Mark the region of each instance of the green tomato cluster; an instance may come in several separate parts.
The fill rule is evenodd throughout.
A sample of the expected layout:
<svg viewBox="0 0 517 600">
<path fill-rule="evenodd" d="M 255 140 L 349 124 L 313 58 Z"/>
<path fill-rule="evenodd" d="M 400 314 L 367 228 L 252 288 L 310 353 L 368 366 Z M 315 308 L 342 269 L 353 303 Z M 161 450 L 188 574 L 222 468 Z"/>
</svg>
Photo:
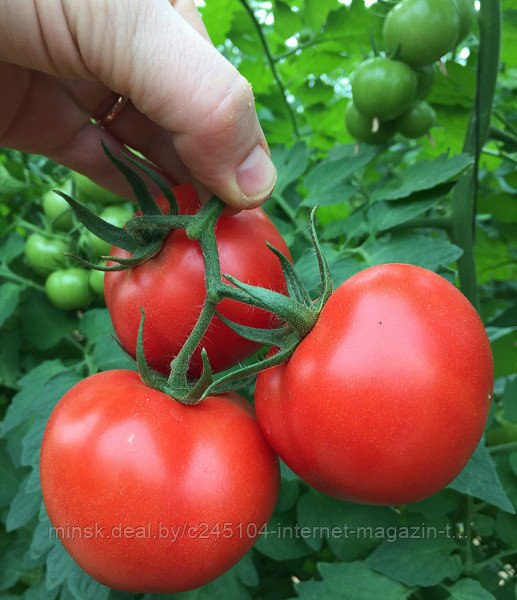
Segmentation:
<svg viewBox="0 0 517 600">
<path fill-rule="evenodd" d="M 27 263 L 34 272 L 46 278 L 45 291 L 48 298 L 54 305 L 63 310 L 71 310 L 81 308 L 87 305 L 96 297 L 102 297 L 104 293 L 104 272 L 72 266 L 72 262 L 65 254 L 69 252 L 75 253 L 77 249 L 87 254 L 92 261 L 100 261 L 102 256 L 108 255 L 111 249 L 110 245 L 89 232 L 79 234 L 80 228 L 75 227 L 77 223 L 67 201 L 53 190 L 58 190 L 70 195 L 96 212 L 100 211 L 99 216 L 113 225 L 123 226 L 133 214 L 133 209 L 127 201 L 98 186 L 81 174 L 72 173 L 72 178 L 44 194 L 41 200 L 40 213 L 44 227 L 34 227 L 35 231 L 28 236 L 25 245 L 25 255 Z"/>
<path fill-rule="evenodd" d="M 406 137 L 415 139 L 427 134 L 437 121 L 435 110 L 425 101 L 432 88 L 435 77 L 435 62 L 458 45 L 468 34 L 472 28 L 476 15 L 473 0 L 401 0 L 388 14 L 384 22 L 383 33 L 386 47 L 392 58 L 378 56 L 365 61 L 358 66 L 351 79 L 353 101 L 348 105 L 345 116 L 345 122 L 350 135 L 359 142 L 377 145 L 389 143 L 397 131 Z"/>
</svg>

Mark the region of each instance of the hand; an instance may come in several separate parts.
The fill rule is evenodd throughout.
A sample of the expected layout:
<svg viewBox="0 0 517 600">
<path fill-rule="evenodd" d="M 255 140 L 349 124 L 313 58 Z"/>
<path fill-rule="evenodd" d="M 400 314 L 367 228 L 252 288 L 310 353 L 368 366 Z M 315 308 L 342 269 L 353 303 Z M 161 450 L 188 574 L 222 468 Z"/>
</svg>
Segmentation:
<svg viewBox="0 0 517 600">
<path fill-rule="evenodd" d="M 269 157 L 269 149 L 257 118 L 251 86 L 213 46 L 192 0 L 98 0 L 3 0 L 0 17 L 0 145 L 45 155 L 64 165 L 81 172 L 115 193 L 128 194 L 127 184 L 105 156 L 100 145 L 101 138 L 115 151 L 127 145 L 143 154 L 175 182 L 193 181 L 201 196 L 209 197 L 208 189 L 236 209 L 256 207 L 269 196 L 276 180 L 276 171 Z M 119 94 L 131 99 L 104 130 L 91 122 L 92 115 L 105 115 Z"/>
</svg>

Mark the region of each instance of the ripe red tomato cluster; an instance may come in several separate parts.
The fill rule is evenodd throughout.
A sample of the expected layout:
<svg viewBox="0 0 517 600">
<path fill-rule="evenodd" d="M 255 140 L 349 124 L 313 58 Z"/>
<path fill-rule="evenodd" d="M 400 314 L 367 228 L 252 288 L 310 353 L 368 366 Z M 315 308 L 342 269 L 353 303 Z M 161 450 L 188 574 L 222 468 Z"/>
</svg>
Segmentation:
<svg viewBox="0 0 517 600">
<path fill-rule="evenodd" d="M 194 406 L 187 406 L 145 385 L 135 371 L 110 371 L 89 377 L 70 390 L 57 405 L 46 428 L 41 453 L 41 479 L 45 505 L 66 549 L 82 568 L 100 582 L 120 590 L 143 592 L 178 592 L 199 587 L 224 573 L 248 551 L 273 512 L 279 489 L 278 454 L 304 481 L 325 493 L 352 502 L 388 504 L 412 503 L 436 492 L 458 475 L 477 445 L 486 423 L 493 380 L 491 349 L 482 322 L 466 298 L 441 276 L 416 266 L 390 264 L 364 270 L 341 285 L 326 303 L 315 325 L 286 362 L 259 374 L 255 394 L 258 422 L 252 407 L 234 392 L 211 396 Z M 173 231 L 157 257 L 131 270 L 106 274 L 106 300 L 120 341 L 133 353 L 139 319 L 138 305 L 143 305 L 149 318 L 144 340 L 148 361 L 164 372 L 198 316 L 204 290 L 201 250 L 181 232 Z M 280 267 L 265 246 L 266 240 L 288 254 L 280 235 L 261 209 L 221 218 L 215 232 L 223 269 L 246 281 L 285 293 Z M 255 348 L 215 320 L 204 341 L 213 365 L 220 369 L 240 361 Z M 220 310 L 232 320 L 261 328 L 276 325 L 271 315 L 236 302 L 223 302 Z M 193 212 L 198 205 L 192 186 L 175 188 L 182 212 Z M 125 256 L 116 247 L 111 256 Z M 199 361 L 190 370 L 199 374 Z"/>
</svg>

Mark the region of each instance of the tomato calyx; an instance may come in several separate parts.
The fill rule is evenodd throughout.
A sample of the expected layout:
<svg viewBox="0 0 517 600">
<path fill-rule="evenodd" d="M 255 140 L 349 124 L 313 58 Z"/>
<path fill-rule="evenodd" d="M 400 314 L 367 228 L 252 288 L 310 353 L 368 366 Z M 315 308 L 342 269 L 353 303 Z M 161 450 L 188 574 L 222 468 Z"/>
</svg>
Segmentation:
<svg viewBox="0 0 517 600">
<path fill-rule="evenodd" d="M 197 322 L 179 353 L 171 362 L 171 371 L 168 378 L 151 370 L 146 361 L 143 346 L 143 334 L 145 315 L 143 310 L 138 334 L 136 358 L 141 377 L 146 384 L 167 394 L 185 404 L 196 404 L 208 395 L 240 388 L 247 384 L 258 372 L 281 363 L 289 358 L 305 335 L 312 329 L 324 305 L 333 291 L 332 279 L 315 230 L 314 209 L 311 214 L 310 229 L 321 277 L 321 292 L 317 300 L 313 301 L 290 261 L 278 250 L 269 244 L 269 248 L 279 259 L 286 282 L 288 296 L 271 290 L 244 283 L 229 275 L 221 274 L 214 227 L 220 212 L 218 205 L 211 200 L 197 213 L 197 218 L 186 230 L 189 237 L 198 241 L 202 250 L 205 267 L 206 296 L 202 310 Z M 214 315 L 218 316 L 226 325 L 240 336 L 276 349 L 276 352 L 266 358 L 260 358 L 245 365 L 222 372 L 214 379 L 206 351 L 201 352 L 203 368 L 200 378 L 195 381 L 188 381 L 187 374 L 189 362 L 206 331 Z M 272 312 L 283 324 L 276 329 L 259 329 L 239 324 L 229 320 L 217 312 L 217 306 L 224 297 Z"/>
<path fill-rule="evenodd" d="M 310 218 L 310 230 L 321 278 L 321 292 L 317 300 L 312 299 L 288 258 L 269 243 L 263 250 L 273 252 L 279 260 L 286 283 L 287 295 L 243 282 L 221 271 L 215 231 L 217 222 L 226 205 L 215 195 L 194 214 L 181 214 L 174 193 L 160 177 L 146 165 L 124 154 L 126 160 L 150 177 L 159 187 L 169 205 L 168 213 L 163 214 L 145 181 L 130 165 L 118 158 L 103 144 L 104 151 L 109 159 L 122 173 L 132 188 L 140 208 L 140 213 L 130 219 L 123 228 L 111 224 L 94 214 L 72 198 L 61 192 L 78 218 L 94 235 L 132 254 L 129 258 L 111 256 L 103 257 L 116 265 L 94 264 L 77 256 L 70 255 L 83 265 L 101 271 L 119 271 L 133 268 L 157 255 L 170 231 L 174 229 L 183 229 L 188 238 L 198 243 L 202 251 L 205 274 L 205 298 L 199 318 L 182 347 L 170 364 L 170 375 L 166 377 L 152 370 L 147 363 L 143 347 L 143 331 L 145 315 L 141 307 L 141 318 L 137 340 L 136 361 L 142 380 L 148 385 L 165 393 L 185 404 L 196 404 L 209 394 L 240 388 L 247 384 L 249 378 L 262 370 L 281 363 L 289 358 L 300 342 L 312 329 L 324 305 L 332 293 L 333 285 L 329 270 L 316 234 L 314 209 Z M 276 349 L 272 355 L 220 373 L 215 381 L 206 350 L 201 348 L 202 372 L 197 380 L 189 380 L 188 375 L 191 358 L 200 345 L 215 314 L 237 334 L 248 339 Z M 225 298 L 270 312 L 277 317 L 282 325 L 276 329 L 259 329 L 232 322 L 216 312 L 218 305 Z"/>
<path fill-rule="evenodd" d="M 163 194 L 169 205 L 168 214 L 163 214 L 145 181 L 133 168 L 112 154 L 103 142 L 103 149 L 108 158 L 126 178 L 134 193 L 142 215 L 131 218 L 125 227 L 118 227 L 99 217 L 60 189 L 54 191 L 66 200 L 81 223 L 92 233 L 99 238 L 132 254 L 132 258 L 100 257 L 119 264 L 109 266 L 96 264 L 77 255 L 66 254 L 82 265 L 92 269 L 103 271 L 119 271 L 129 269 L 155 257 L 161 249 L 164 241 L 170 231 L 177 228 L 186 229 L 196 216 L 180 215 L 178 203 L 171 189 L 156 173 L 145 164 L 126 154 L 123 155 L 126 160 L 152 179 Z M 213 203 L 218 205 L 221 213 L 225 204 L 214 198 Z"/>
</svg>

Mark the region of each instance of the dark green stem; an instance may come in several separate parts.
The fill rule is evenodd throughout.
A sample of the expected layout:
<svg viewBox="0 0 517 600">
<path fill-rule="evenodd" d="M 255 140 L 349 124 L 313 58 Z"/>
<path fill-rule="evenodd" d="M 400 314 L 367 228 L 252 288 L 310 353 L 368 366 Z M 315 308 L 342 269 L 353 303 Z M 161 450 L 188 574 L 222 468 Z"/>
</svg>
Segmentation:
<svg viewBox="0 0 517 600">
<path fill-rule="evenodd" d="M 517 450 L 517 441 L 513 442 L 510 442 L 493 446 L 490 446 L 488 449 L 491 454 L 492 454 L 500 452 Z"/>
<path fill-rule="evenodd" d="M 413 219 L 404 223 L 397 224 L 389 229 L 389 231 L 394 231 L 419 228 L 429 228 L 447 230 L 451 227 L 451 222 L 449 217 L 445 216 L 443 217 L 432 217 L 416 219 Z"/>
<path fill-rule="evenodd" d="M 239 0 L 239 1 L 250 17 L 258 34 L 266 56 L 269 65 L 274 78 L 276 82 L 293 129 L 294 136 L 296 140 L 300 140 L 300 134 L 294 110 L 287 100 L 287 93 L 285 85 L 278 71 L 276 64 L 276 60 L 272 53 L 265 35 L 260 24 L 257 19 L 253 10 L 246 0 Z"/>
<path fill-rule="evenodd" d="M 458 260 L 458 269 L 461 290 L 478 310 L 479 300 L 474 255 L 474 232 L 479 162 L 481 151 L 489 133 L 490 121 L 499 65 L 500 31 L 501 27 L 500 0 L 482 0 L 479 17 L 480 43 L 478 65 L 476 100 L 474 109 L 470 119 L 464 144 L 463 151 L 474 156 L 474 167 L 462 175 L 455 188 L 451 205 L 451 225 L 450 234 L 451 240 L 463 250 L 463 254 Z"/>
<path fill-rule="evenodd" d="M 508 556 L 511 556 L 517 554 L 517 549 L 513 548 L 509 548 L 511 549 L 504 550 L 483 561 L 479 562 L 472 566 L 475 571 L 479 571 L 493 563 L 494 561 L 502 559 Z"/>
<path fill-rule="evenodd" d="M 473 565 L 472 533 L 472 520 L 474 505 L 474 501 L 472 496 L 466 496 L 466 512 L 464 521 L 465 533 L 465 546 L 464 546 L 466 558 L 466 570 L 470 570 Z"/>
<path fill-rule="evenodd" d="M 221 282 L 220 266 L 214 227 L 225 206 L 222 201 L 214 197 L 199 211 L 186 228 L 187 235 L 190 239 L 199 241 L 202 250 L 205 269 L 205 275 L 206 297 L 200 315 L 192 331 L 178 354 L 171 362 L 171 371 L 168 382 L 172 389 L 188 390 L 187 375 L 190 359 L 204 336 L 215 314 L 216 308 L 221 298 L 220 292 Z M 200 398 L 188 393 L 184 399 L 185 403 L 195 403 Z"/>
<path fill-rule="evenodd" d="M 489 137 L 494 140 L 504 142 L 502 143 L 508 144 L 514 147 L 517 147 L 517 137 L 513 133 L 501 130 L 494 126 L 489 127 Z"/>
<path fill-rule="evenodd" d="M 0 273 L 0 277 L 23 285 L 37 290 L 44 293 L 45 291 L 45 287 L 35 282 L 30 279 L 23 277 L 14 273 L 8 268 L 4 268 Z"/>
<path fill-rule="evenodd" d="M 482 153 L 502 159 L 504 159 L 512 162 L 517 163 L 517 157 L 510 154 L 501 150 L 499 151 L 492 150 L 488 148 L 484 148 Z"/>
</svg>

